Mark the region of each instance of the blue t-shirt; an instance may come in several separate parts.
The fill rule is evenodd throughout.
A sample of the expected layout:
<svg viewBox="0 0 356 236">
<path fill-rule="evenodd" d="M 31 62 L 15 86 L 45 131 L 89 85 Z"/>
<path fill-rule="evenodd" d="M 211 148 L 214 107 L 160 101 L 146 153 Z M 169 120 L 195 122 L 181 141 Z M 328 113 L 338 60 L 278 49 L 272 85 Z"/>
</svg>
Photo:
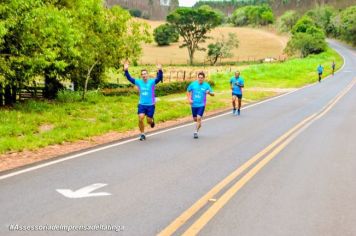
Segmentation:
<svg viewBox="0 0 356 236">
<path fill-rule="evenodd" d="M 136 79 L 135 81 L 135 85 L 137 86 L 139 90 L 139 94 L 140 98 L 139 104 L 144 105 L 154 105 L 155 103 L 155 79 L 148 79 L 147 82 L 144 82 L 144 81 L 140 79 L 141 80 Z"/>
<path fill-rule="evenodd" d="M 191 98 L 193 102 L 192 105 L 192 107 L 202 107 L 206 105 L 206 96 L 207 96 L 206 92 L 209 91 L 212 93 L 213 93 L 213 91 L 210 85 L 206 82 L 204 82 L 201 84 L 200 85 L 198 81 L 194 81 L 188 86 L 187 90 L 188 92 L 192 92 L 192 96 Z"/>
<path fill-rule="evenodd" d="M 131 77 L 128 71 L 125 71 L 125 75 L 130 82 L 138 87 L 140 97 L 139 104 L 144 105 L 154 105 L 155 103 L 155 85 L 161 81 L 163 80 L 163 73 L 160 69 L 157 74 L 157 78 L 155 79 L 148 79 L 145 83 L 143 79 L 135 79 Z"/>
<path fill-rule="evenodd" d="M 244 86 L 244 81 L 242 77 L 240 75 L 237 79 L 235 76 L 230 79 L 230 83 L 232 86 L 232 92 L 233 94 L 242 95 L 242 90 L 240 86 Z"/>
<path fill-rule="evenodd" d="M 317 68 L 318 72 L 319 73 L 323 73 L 323 67 L 322 66 L 318 66 L 318 70 Z"/>
</svg>

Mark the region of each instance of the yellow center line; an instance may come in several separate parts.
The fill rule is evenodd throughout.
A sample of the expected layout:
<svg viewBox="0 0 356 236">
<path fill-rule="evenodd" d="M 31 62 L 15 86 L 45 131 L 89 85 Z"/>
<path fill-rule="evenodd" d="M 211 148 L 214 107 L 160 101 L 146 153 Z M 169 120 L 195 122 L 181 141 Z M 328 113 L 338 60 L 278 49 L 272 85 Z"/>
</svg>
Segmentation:
<svg viewBox="0 0 356 236">
<path fill-rule="evenodd" d="M 209 199 L 211 199 L 225 187 L 235 179 L 242 173 L 258 161 L 258 160 L 276 147 L 278 147 L 258 164 L 259 166 L 262 162 L 262 166 L 256 169 L 257 165 L 252 170 L 245 175 L 239 182 L 245 179 L 246 182 L 256 174 L 249 173 L 254 169 L 257 173 L 263 166 L 269 162 L 268 157 L 271 157 L 272 154 L 276 155 L 293 139 L 305 128 L 311 124 L 311 123 L 325 114 L 351 89 L 356 82 L 354 77 L 354 79 L 350 84 L 350 85 L 341 92 L 334 101 L 328 103 L 321 111 L 319 115 L 314 114 L 306 118 L 284 134 L 263 150 L 255 155 L 241 166 L 220 182 L 207 193 L 197 201 L 189 208 L 185 211 L 158 234 L 160 236 L 171 235 L 179 229 L 183 225 L 194 215 L 209 202 Z M 200 229 L 194 224 L 191 226 L 186 233 L 193 233 L 188 235 L 194 235 L 194 232 L 198 233 L 201 229 L 216 213 L 209 218 L 209 219 Z M 222 197 L 213 205 L 220 204 Z M 194 228 L 198 228 L 198 231 L 189 231 L 189 230 Z M 267 160 L 268 160 L 264 165 L 262 161 Z M 204 217 L 202 216 L 198 221 Z M 225 202 L 221 207 L 226 204 Z M 238 184 L 236 183 L 234 186 Z M 204 215 L 208 213 L 206 212 Z M 283 142 L 281 141 L 286 140 Z M 240 188 L 246 183 L 241 186 Z"/>
<path fill-rule="evenodd" d="M 228 190 L 198 219 L 184 232 L 183 236 L 189 236 L 198 234 L 202 228 L 206 225 L 231 198 L 251 179 L 268 163 L 274 158 L 292 141 L 304 130 L 308 127 L 315 121 L 322 117 L 335 106 L 338 101 L 350 91 L 355 84 L 356 80 L 355 79 L 338 95 L 334 101 L 329 104 L 329 106 L 321 110 L 318 116 L 313 115 L 313 119 L 308 122 L 304 127 L 293 134 L 282 143 L 263 159 L 245 175 Z"/>
<path fill-rule="evenodd" d="M 158 234 L 160 236 L 171 235 L 203 207 L 208 203 L 210 198 L 212 198 L 237 177 L 251 166 L 263 156 L 272 150 L 281 142 L 289 136 L 298 130 L 306 123 L 316 116 L 316 114 L 313 114 L 302 121 L 295 126 L 273 142 L 273 143 L 268 146 L 263 150 L 254 156 L 233 172 L 227 177 L 220 182 L 201 198 L 188 209 L 184 212 L 163 230 Z"/>
</svg>

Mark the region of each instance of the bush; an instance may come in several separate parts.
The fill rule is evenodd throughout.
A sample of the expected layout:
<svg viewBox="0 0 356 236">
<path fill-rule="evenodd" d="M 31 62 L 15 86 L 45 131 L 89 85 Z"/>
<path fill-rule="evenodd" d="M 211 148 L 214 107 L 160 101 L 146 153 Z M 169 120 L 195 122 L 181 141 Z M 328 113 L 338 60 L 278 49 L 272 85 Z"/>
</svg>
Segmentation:
<svg viewBox="0 0 356 236">
<path fill-rule="evenodd" d="M 138 9 L 129 9 L 129 12 L 131 16 L 136 17 L 141 17 L 142 15 L 142 11 Z"/>
<path fill-rule="evenodd" d="M 299 33 L 295 33 L 289 41 L 285 50 L 285 51 L 288 55 L 292 55 L 299 51 L 302 57 L 306 57 L 310 54 L 318 54 L 325 51 L 327 47 L 324 36 L 319 34 Z"/>
<path fill-rule="evenodd" d="M 296 11 L 292 10 L 288 11 L 286 11 L 279 19 L 277 24 L 278 26 L 278 30 L 281 32 L 290 32 L 298 20 L 299 19 L 299 15 Z"/>
<path fill-rule="evenodd" d="M 208 50 L 207 57 L 213 66 L 214 65 L 215 65 L 219 58 L 220 59 L 225 58 L 229 58 L 233 56 L 232 52 L 231 52 L 234 48 L 238 48 L 239 44 L 236 34 L 232 33 L 229 33 L 229 37 L 226 41 L 224 37 L 225 36 L 223 36 L 214 43 L 209 44 L 208 46 Z"/>
<path fill-rule="evenodd" d="M 303 17 L 299 19 L 295 25 L 293 26 L 292 31 L 291 29 L 292 34 L 299 33 L 306 33 L 308 29 L 317 27 L 316 22 L 315 24 L 314 20 L 307 16 L 303 16 Z"/>
<path fill-rule="evenodd" d="M 235 10 L 231 18 L 231 22 L 236 26 L 244 26 L 248 24 L 248 18 L 246 14 L 246 12 L 244 8 L 237 8 L 239 9 Z"/>
<path fill-rule="evenodd" d="M 63 103 L 67 103 L 78 102 L 83 101 L 82 97 L 83 91 L 76 91 L 66 90 L 62 90 L 58 92 L 58 95 L 56 101 Z M 84 101 L 92 103 L 96 103 L 100 101 L 102 99 L 103 95 L 101 92 L 97 91 L 88 91 L 84 100 Z"/>
<path fill-rule="evenodd" d="M 172 25 L 168 24 L 164 24 L 159 26 L 154 30 L 154 38 L 156 42 L 159 46 L 163 46 L 168 45 L 173 42 L 178 42 L 179 38 L 179 35 L 177 31 Z"/>
<path fill-rule="evenodd" d="M 271 7 L 265 4 L 264 5 L 252 6 L 246 6 L 236 9 L 231 18 L 231 22 L 236 26 L 242 26 L 250 24 L 255 25 L 266 25 L 270 24 L 274 22 L 274 16 Z"/>
</svg>

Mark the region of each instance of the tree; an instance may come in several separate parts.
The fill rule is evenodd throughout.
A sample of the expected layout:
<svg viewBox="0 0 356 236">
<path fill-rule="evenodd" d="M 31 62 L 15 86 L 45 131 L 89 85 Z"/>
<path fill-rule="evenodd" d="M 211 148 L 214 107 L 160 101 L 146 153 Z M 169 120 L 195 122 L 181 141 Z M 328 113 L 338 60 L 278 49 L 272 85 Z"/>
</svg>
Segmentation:
<svg viewBox="0 0 356 236">
<path fill-rule="evenodd" d="M 23 28 L 25 24 L 24 20 L 29 17 L 28 13 L 37 8 L 42 7 L 40 0 L 18 0 L 14 1 L 8 0 L 0 2 L 0 25 L 2 25 L 0 47 L 0 73 L 4 78 L 2 83 L 5 105 L 11 105 L 16 102 L 16 95 L 18 87 L 29 78 L 31 74 L 30 70 L 25 70 L 28 58 L 25 50 L 22 49 L 23 42 L 22 38 L 24 34 Z"/>
<path fill-rule="evenodd" d="M 325 35 L 323 30 L 317 26 L 315 22 L 311 18 L 307 16 L 303 16 L 294 26 L 292 29 L 292 37 L 288 42 L 285 51 L 288 55 L 292 55 L 296 53 L 296 52 L 300 52 L 301 56 L 304 57 L 308 56 L 310 54 L 317 54 L 322 52 L 326 50 L 327 46 L 325 39 Z"/>
<path fill-rule="evenodd" d="M 250 24 L 255 25 L 266 25 L 270 24 L 274 22 L 274 16 L 271 7 L 266 4 L 262 4 L 264 5 L 260 5 L 252 6 L 253 5 L 246 6 L 236 9 L 231 18 L 231 21 L 237 26 L 242 26 Z"/>
<path fill-rule="evenodd" d="M 308 16 L 304 15 L 303 17 L 299 19 L 295 25 L 293 27 L 291 31 L 292 35 L 293 34 L 300 32 L 298 33 L 305 33 L 310 30 L 318 28 L 318 27 L 313 19 Z"/>
<path fill-rule="evenodd" d="M 79 0 L 75 1 L 65 0 L 5 0 L 0 3 L 0 106 L 4 91 L 5 104 L 10 105 L 16 101 L 16 93 L 18 88 L 29 83 L 39 76 L 45 79 L 46 86 L 44 95 L 49 98 L 54 98 L 58 90 L 62 87 L 60 80 L 69 79 L 76 83 L 76 89 L 82 88 L 85 92 L 91 81 L 95 84 L 99 84 L 106 70 L 110 67 L 120 66 L 120 62 L 127 59 L 136 60 L 142 53 L 141 43 L 151 41 L 151 36 L 148 31 L 148 24 L 132 21 L 128 12 L 119 7 L 114 7 L 110 9 L 105 8 L 102 0 Z"/>
<path fill-rule="evenodd" d="M 139 22 L 132 21 L 129 13 L 121 8 L 116 6 L 110 9 L 103 8 L 101 0 L 79 0 L 76 9 L 77 27 L 81 28 L 85 33 L 79 45 L 80 57 L 78 64 L 75 70 L 75 74 L 79 77 L 78 86 L 83 87 L 83 98 L 84 100 L 90 79 L 97 79 L 93 83 L 98 86 L 106 70 L 110 67 L 119 67 L 118 62 L 129 59 L 136 60 L 141 52 L 141 43 L 150 41 L 151 40 L 147 25 Z"/>
<path fill-rule="evenodd" d="M 154 30 L 154 38 L 156 42 L 159 46 L 163 46 L 168 45 L 173 42 L 177 42 L 179 39 L 179 35 L 175 28 L 172 25 L 168 24 L 164 24 L 159 26 Z"/>
<path fill-rule="evenodd" d="M 329 36 L 334 35 L 336 30 L 332 22 L 333 17 L 336 15 L 336 11 L 333 7 L 325 5 L 321 6 L 319 6 L 314 9 L 308 11 L 306 14 L 308 16 L 315 21 L 317 26 L 324 30 L 325 34 Z"/>
<path fill-rule="evenodd" d="M 24 25 L 22 29 L 26 32 L 22 37 L 23 41 L 21 49 L 28 58 L 25 64 L 24 70 L 33 72 L 28 75 L 43 75 L 45 79 L 45 85 L 44 96 L 51 99 L 55 98 L 59 90 L 63 88 L 60 82 L 61 79 L 66 77 L 70 72 L 72 65 L 78 61 L 80 54 L 77 46 L 83 37 L 83 33 L 79 28 L 75 28 L 71 12 L 66 9 L 59 9 L 51 5 L 44 5 L 44 7 L 38 8 L 30 12 L 28 17 L 23 21 Z"/>
<path fill-rule="evenodd" d="M 189 55 L 190 64 L 193 64 L 194 60 L 194 55 L 197 50 L 205 50 L 198 45 L 204 42 L 208 38 L 207 35 L 211 30 L 221 24 L 222 20 L 219 14 L 213 10 L 205 8 L 179 8 L 167 16 L 167 21 L 176 28 L 180 35 L 184 39 L 184 44 L 180 47 L 187 47 Z"/>
<path fill-rule="evenodd" d="M 235 10 L 231 18 L 231 22 L 236 26 L 243 26 L 248 25 L 248 18 L 246 13 L 245 8 L 239 8 Z"/>
<path fill-rule="evenodd" d="M 299 14 L 295 11 L 294 10 L 290 10 L 288 11 L 287 11 L 279 18 L 278 23 L 278 28 L 280 32 L 290 32 L 294 25 L 295 25 L 299 18 Z"/>
<path fill-rule="evenodd" d="M 219 59 L 232 57 L 233 55 L 231 52 L 233 49 L 238 47 L 239 46 L 239 42 L 237 38 L 236 34 L 230 32 L 227 40 L 225 40 L 224 35 L 214 43 L 209 44 L 208 47 L 208 53 L 207 55 L 212 65 L 215 65 L 218 60 Z"/>
<path fill-rule="evenodd" d="M 340 17 L 340 24 L 339 28 L 340 36 L 341 38 L 355 46 L 356 46 L 356 6 L 353 6 L 348 8 L 341 12 Z"/>
</svg>

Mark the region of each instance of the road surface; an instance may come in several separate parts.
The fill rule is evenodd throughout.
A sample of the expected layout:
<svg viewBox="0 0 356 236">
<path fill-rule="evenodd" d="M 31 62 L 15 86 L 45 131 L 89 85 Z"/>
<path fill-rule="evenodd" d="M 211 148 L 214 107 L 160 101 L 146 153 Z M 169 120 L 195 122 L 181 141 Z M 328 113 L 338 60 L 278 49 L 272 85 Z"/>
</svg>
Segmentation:
<svg viewBox="0 0 356 236">
<path fill-rule="evenodd" d="M 94 149 L 25 169 L 4 173 L 0 177 L 0 235 L 158 235 L 262 235 L 356 235 L 356 58 L 355 51 L 335 42 L 330 42 L 331 46 L 340 52 L 345 58 L 345 65 L 335 76 L 291 93 L 243 109 L 240 118 L 225 114 L 205 121 L 198 140 L 193 140 L 193 126 L 189 124 L 152 135 L 144 142 L 129 140 Z"/>
</svg>

